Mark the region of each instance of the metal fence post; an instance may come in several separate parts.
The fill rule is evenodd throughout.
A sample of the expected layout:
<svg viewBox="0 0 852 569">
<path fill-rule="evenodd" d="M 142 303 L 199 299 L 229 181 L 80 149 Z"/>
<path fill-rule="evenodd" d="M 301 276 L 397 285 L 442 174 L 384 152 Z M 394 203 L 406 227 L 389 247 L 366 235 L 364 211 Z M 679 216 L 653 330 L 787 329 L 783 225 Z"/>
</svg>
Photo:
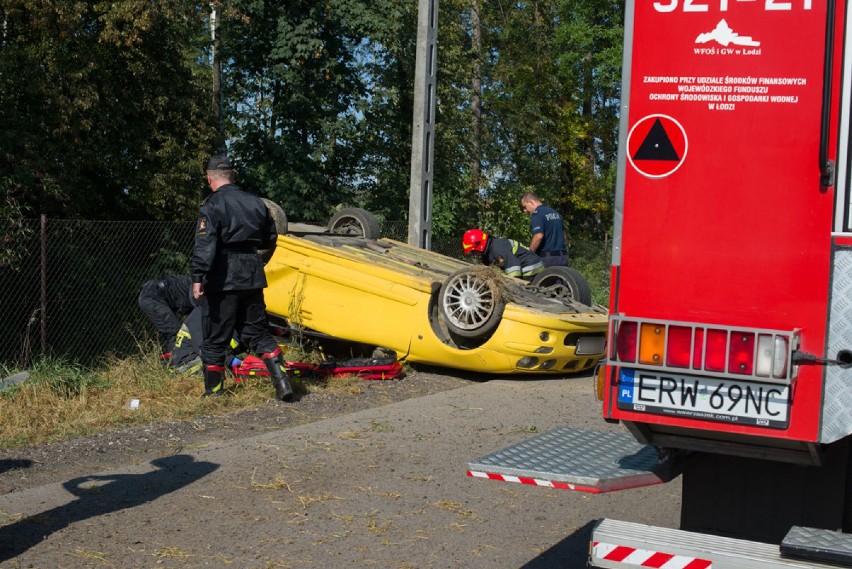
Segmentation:
<svg viewBox="0 0 852 569">
<path fill-rule="evenodd" d="M 46 276 L 47 258 L 47 237 L 46 228 L 47 218 L 46 214 L 41 214 L 40 219 L 40 314 L 40 356 L 43 358 L 46 352 L 46 316 L 47 294 Z"/>
</svg>

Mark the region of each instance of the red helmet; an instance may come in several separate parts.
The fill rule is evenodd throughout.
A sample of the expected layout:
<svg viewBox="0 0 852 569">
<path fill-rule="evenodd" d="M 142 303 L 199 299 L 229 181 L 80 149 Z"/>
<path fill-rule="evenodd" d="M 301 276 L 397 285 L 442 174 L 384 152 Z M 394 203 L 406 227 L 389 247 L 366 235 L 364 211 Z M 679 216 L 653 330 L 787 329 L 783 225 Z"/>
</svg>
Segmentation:
<svg viewBox="0 0 852 569">
<path fill-rule="evenodd" d="M 488 238 L 488 235 L 479 229 L 469 229 L 464 234 L 462 239 L 463 253 L 468 254 L 472 252 L 472 251 L 483 252 L 486 246 Z"/>
</svg>

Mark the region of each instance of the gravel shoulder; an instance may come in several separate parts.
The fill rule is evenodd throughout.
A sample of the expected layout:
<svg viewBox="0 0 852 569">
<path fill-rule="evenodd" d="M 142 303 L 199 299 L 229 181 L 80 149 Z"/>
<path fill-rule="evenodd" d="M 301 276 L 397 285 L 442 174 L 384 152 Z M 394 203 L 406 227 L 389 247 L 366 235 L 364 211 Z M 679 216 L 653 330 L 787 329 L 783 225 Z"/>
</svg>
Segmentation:
<svg viewBox="0 0 852 569">
<path fill-rule="evenodd" d="M 109 431 L 96 435 L 31 447 L 0 450 L 0 495 L 108 469 L 116 465 L 148 462 L 153 458 L 180 453 L 188 449 L 251 436 L 389 404 L 458 388 L 487 379 L 475 375 L 422 366 L 412 367 L 402 379 L 387 381 L 363 381 L 361 393 L 330 393 L 318 390 L 308 394 L 296 403 L 285 404 L 271 399 L 265 405 L 224 415 L 203 416 L 191 421 L 162 422 Z"/>
<path fill-rule="evenodd" d="M 165 567 L 182 569 L 236 567 L 257 569 L 301 567 L 523 569 L 585 568 L 593 524 L 601 517 L 676 528 L 679 515 L 679 482 L 599 495 L 466 477 L 468 462 L 557 427 L 624 431 L 622 426 L 604 423 L 593 395 L 591 374 L 562 378 L 485 378 L 417 368 L 399 382 L 370 382 L 359 395 L 310 394 L 294 405 L 271 402 L 253 410 L 189 422 L 151 425 L 2 454 L 0 482 L 0 569 L 39 568 Z"/>
</svg>

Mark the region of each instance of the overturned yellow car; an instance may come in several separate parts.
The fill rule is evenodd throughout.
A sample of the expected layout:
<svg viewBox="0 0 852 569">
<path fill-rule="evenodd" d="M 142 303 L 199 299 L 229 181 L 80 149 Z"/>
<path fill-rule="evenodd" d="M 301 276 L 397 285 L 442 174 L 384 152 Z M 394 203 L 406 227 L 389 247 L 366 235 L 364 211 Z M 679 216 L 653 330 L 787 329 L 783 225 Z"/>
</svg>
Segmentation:
<svg viewBox="0 0 852 569">
<path fill-rule="evenodd" d="M 590 305 L 588 286 L 576 271 L 562 266 L 544 272 L 531 283 L 504 276 L 497 270 L 467 263 L 394 240 L 377 238 L 379 225 L 369 212 L 351 207 L 334 215 L 325 231 L 287 231 L 286 217 L 279 207 L 267 202 L 279 228 L 277 246 L 265 266 L 268 283 L 264 298 L 272 321 L 284 321 L 290 328 L 305 329 L 344 340 L 393 350 L 401 360 L 493 374 L 562 374 L 590 369 L 604 356 L 607 316 L 605 308 Z"/>
</svg>

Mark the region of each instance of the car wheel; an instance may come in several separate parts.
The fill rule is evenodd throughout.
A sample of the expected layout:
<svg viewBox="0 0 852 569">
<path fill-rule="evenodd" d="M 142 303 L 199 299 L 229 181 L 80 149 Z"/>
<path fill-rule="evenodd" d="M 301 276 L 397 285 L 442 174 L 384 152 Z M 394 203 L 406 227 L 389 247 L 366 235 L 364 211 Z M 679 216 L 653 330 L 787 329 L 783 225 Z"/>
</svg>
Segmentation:
<svg viewBox="0 0 852 569">
<path fill-rule="evenodd" d="M 275 225 L 278 235 L 285 235 L 288 231 L 288 221 L 283 208 L 274 202 L 266 198 L 261 198 L 270 214 Z M 267 263 L 271 258 L 274 252 L 274 248 L 272 249 L 259 249 L 259 253 L 264 263 Z"/>
<path fill-rule="evenodd" d="M 497 284 L 494 280 L 467 268 L 463 268 L 452 273 L 442 284 L 439 299 L 439 305 L 443 319 L 449 331 L 463 338 L 480 338 L 490 336 L 499 325 L 506 304 L 502 298 Z"/>
<path fill-rule="evenodd" d="M 372 213 L 360 208 L 345 208 L 336 213 L 331 217 L 327 227 L 329 232 L 336 234 L 353 236 L 371 240 L 380 238 L 380 226 L 378 221 Z"/>
<path fill-rule="evenodd" d="M 591 292 L 587 281 L 574 269 L 563 266 L 555 266 L 546 268 L 534 277 L 531 284 L 536 287 L 549 298 L 554 298 L 567 301 L 574 301 L 587 305 L 591 305 Z"/>
</svg>

